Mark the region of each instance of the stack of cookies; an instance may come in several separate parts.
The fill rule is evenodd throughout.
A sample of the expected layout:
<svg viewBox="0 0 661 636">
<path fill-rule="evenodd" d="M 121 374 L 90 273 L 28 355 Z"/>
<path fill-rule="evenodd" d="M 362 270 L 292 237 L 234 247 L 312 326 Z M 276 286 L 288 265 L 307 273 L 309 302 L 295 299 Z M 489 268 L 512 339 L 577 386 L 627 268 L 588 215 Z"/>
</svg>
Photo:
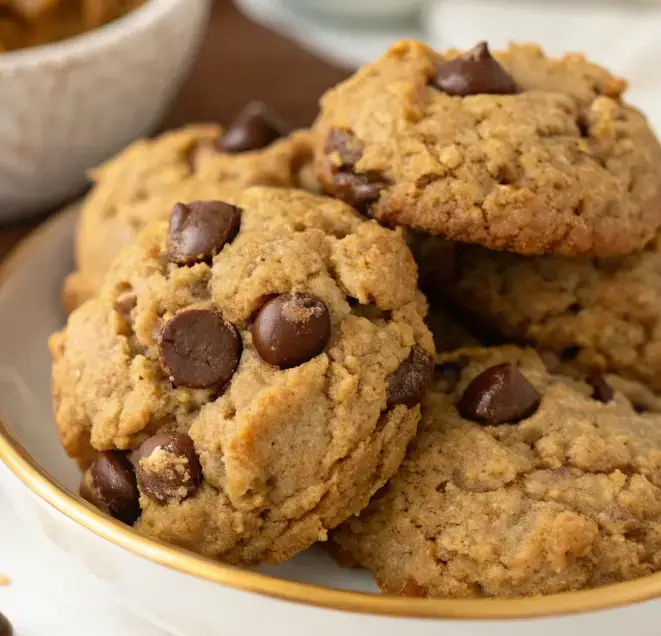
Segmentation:
<svg viewBox="0 0 661 636">
<path fill-rule="evenodd" d="M 291 132 L 262 105 L 250 105 L 229 128 L 195 126 L 135 144 L 93 174 L 97 184 L 84 205 L 77 236 L 77 271 L 66 280 L 62 299 L 71 312 L 66 329 L 52 336 L 54 410 L 63 445 L 84 471 L 82 494 L 96 506 L 142 533 L 229 563 L 247 566 L 284 561 L 317 541 L 326 541 L 341 564 L 367 568 L 387 593 L 435 597 L 515 596 L 554 593 L 630 579 L 661 570 L 661 307 L 661 147 L 641 114 L 622 100 L 625 83 L 578 55 L 549 60 L 536 46 L 516 46 L 492 55 L 486 45 L 444 55 L 408 40 L 324 95 L 313 130 Z"/>
</svg>

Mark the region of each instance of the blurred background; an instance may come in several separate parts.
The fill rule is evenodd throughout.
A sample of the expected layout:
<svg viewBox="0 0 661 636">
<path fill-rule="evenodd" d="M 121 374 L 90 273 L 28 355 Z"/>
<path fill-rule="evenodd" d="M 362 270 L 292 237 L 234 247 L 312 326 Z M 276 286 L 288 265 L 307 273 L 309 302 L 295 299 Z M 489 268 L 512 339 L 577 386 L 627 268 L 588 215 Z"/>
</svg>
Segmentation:
<svg viewBox="0 0 661 636">
<path fill-rule="evenodd" d="M 422 0 L 236 0 L 234 6 L 227 0 L 216 0 L 212 28 L 223 36 L 209 40 L 197 73 L 214 59 L 221 60 L 229 54 L 245 73 L 235 74 L 243 80 L 240 92 L 268 93 L 274 105 L 296 117 L 295 124 L 307 124 L 314 115 L 316 98 L 320 92 L 352 69 L 382 53 L 389 44 L 403 37 L 416 37 L 440 49 L 453 47 L 466 48 L 485 38 L 493 48 L 505 47 L 509 41 L 540 43 L 549 54 L 559 55 L 567 51 L 578 51 L 628 79 L 631 85 L 629 100 L 645 110 L 657 130 L 661 130 L 661 77 L 656 71 L 656 61 L 661 50 L 661 3 L 656 0 Z M 240 99 L 221 94 L 219 108 L 240 108 Z M 269 34 L 245 22 L 245 17 L 270 30 Z M 295 48 L 290 42 L 317 56 L 318 61 Z M 232 73 L 232 69 L 221 70 L 220 76 Z M 290 41 L 281 40 L 274 33 Z"/>
</svg>

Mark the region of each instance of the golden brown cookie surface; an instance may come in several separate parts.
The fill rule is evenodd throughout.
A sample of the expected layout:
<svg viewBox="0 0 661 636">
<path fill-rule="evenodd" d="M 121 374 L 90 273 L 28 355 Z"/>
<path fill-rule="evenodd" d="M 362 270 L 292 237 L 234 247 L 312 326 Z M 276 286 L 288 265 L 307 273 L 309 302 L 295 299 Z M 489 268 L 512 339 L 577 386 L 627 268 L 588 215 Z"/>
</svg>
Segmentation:
<svg viewBox="0 0 661 636">
<path fill-rule="evenodd" d="M 328 191 L 365 210 L 385 224 L 401 224 L 454 240 L 527 254 L 589 254 L 607 256 L 643 249 L 661 223 L 659 191 L 661 176 L 661 149 L 644 116 L 621 100 L 626 84 L 577 54 L 551 60 L 536 46 L 513 46 L 492 56 L 482 48 L 442 55 L 415 41 L 404 41 L 394 45 L 384 57 L 358 71 L 353 77 L 329 91 L 322 99 L 321 113 L 314 127 L 320 136 L 316 159 L 318 177 Z"/>
<path fill-rule="evenodd" d="M 548 257 L 527 258 L 512 254 L 499 253 L 476 247 L 460 247 L 455 251 L 453 273 L 442 284 L 452 300 L 490 332 L 500 333 L 506 338 L 533 343 L 536 347 L 551 349 L 564 361 L 585 368 L 594 368 L 640 382 L 657 392 L 661 391 L 661 241 L 657 238 L 642 252 L 619 258 L 599 259 Z"/>
<path fill-rule="evenodd" d="M 178 201 L 186 203 L 194 200 L 218 199 L 231 201 L 237 192 L 250 185 L 289 186 L 312 186 L 306 168 L 311 156 L 311 137 L 309 132 L 299 131 L 288 137 L 273 140 L 264 148 L 220 153 L 219 147 L 225 137 L 221 128 L 215 125 L 193 125 L 176 131 L 166 133 L 157 138 L 135 142 L 116 157 L 91 173 L 96 185 L 84 202 L 76 238 L 76 254 L 77 270 L 64 282 L 63 303 L 69 311 L 97 292 L 113 259 L 121 247 L 128 243 L 148 222 L 156 218 L 166 218 L 172 205 Z"/>
<path fill-rule="evenodd" d="M 585 588 L 639 577 L 661 569 L 661 421 L 658 415 L 639 415 L 621 393 L 606 394 L 592 386 L 549 373 L 534 351 L 505 347 L 492 349 L 467 349 L 440 356 L 437 365 L 438 384 L 425 401 L 420 431 L 398 473 L 361 514 L 340 527 L 331 537 L 345 560 L 369 569 L 386 592 L 441 597 L 515 596 L 545 594 Z"/>
<path fill-rule="evenodd" d="M 278 562 L 326 535 L 326 531 L 364 507 L 373 493 L 394 473 L 417 426 L 420 403 L 433 366 L 433 343 L 424 323 L 426 304 L 417 289 L 416 265 L 401 236 L 361 217 L 341 202 L 296 190 L 252 187 L 235 200 L 241 220 L 237 231 L 235 207 L 200 203 L 177 210 L 170 221 L 155 221 L 118 255 L 100 295 L 72 313 L 66 329 L 52 337 L 54 406 L 62 442 L 72 457 L 88 456 L 90 447 L 103 452 L 95 483 L 105 509 L 135 525 L 142 532 L 233 563 Z M 137 481 L 131 481 L 126 452 L 139 449 L 132 457 Z M 132 505 L 139 490 L 140 510 Z"/>
</svg>

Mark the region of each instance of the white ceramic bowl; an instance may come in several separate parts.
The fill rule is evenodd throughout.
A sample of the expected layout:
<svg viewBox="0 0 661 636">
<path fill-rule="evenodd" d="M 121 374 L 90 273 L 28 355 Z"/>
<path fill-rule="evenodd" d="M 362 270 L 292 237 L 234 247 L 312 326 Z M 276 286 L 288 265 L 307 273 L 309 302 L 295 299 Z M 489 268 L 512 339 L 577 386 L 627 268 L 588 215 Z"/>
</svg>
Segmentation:
<svg viewBox="0 0 661 636">
<path fill-rule="evenodd" d="M 58 43 L 0 54 L 0 222 L 45 210 L 72 197 L 85 186 L 86 171 L 114 154 L 134 139 L 153 131 L 194 58 L 203 33 L 211 0 L 149 0 L 144 5 L 111 23 L 87 33 Z"/>
<path fill-rule="evenodd" d="M 70 268 L 75 217 L 73 211 L 49 221 L 10 258 L 0 274 L 0 456 L 0 486 L 10 496 L 35 539 L 49 549 L 54 560 L 71 575 L 97 580 L 109 600 L 113 598 L 177 636 L 295 636 L 403 636 L 582 636 L 596 634 L 600 636 L 658 636 L 661 622 L 661 601 L 644 602 L 661 594 L 661 572 L 639 580 L 598 589 L 537 598 L 510 600 L 437 600 L 388 597 L 379 593 L 365 572 L 339 569 L 320 548 L 308 550 L 286 564 L 256 572 L 229 567 L 146 538 L 102 514 L 73 494 L 79 481 L 78 469 L 59 446 L 49 398 L 50 372 L 46 339 L 65 320 L 59 308 L 59 287 Z"/>
</svg>

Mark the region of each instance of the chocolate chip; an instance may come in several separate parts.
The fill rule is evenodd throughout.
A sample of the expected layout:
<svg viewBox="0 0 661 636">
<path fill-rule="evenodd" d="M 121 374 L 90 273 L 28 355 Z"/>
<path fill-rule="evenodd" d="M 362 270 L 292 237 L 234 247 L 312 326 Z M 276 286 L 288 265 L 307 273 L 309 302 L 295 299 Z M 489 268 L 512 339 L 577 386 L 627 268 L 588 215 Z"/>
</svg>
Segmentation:
<svg viewBox="0 0 661 636">
<path fill-rule="evenodd" d="M 363 149 L 361 144 L 350 132 L 340 129 L 332 128 L 327 136 L 324 145 L 324 153 L 328 156 L 335 155 L 340 158 L 341 166 L 337 165 L 336 161 L 330 160 L 331 170 L 333 174 L 333 195 L 360 211 L 365 211 L 368 206 L 379 199 L 381 191 L 387 184 L 381 175 L 375 172 L 356 173 L 353 169 L 362 156 Z"/>
<path fill-rule="evenodd" d="M 157 434 L 146 440 L 140 447 L 133 457 L 137 480 L 141 491 L 150 498 L 161 503 L 166 503 L 174 499 L 183 499 L 194 493 L 201 483 L 202 476 L 201 467 L 192 439 L 186 434 L 166 433 Z M 163 450 L 161 454 L 153 454 L 159 449 Z"/>
<path fill-rule="evenodd" d="M 540 349 L 538 353 L 548 372 L 551 373 L 555 373 L 561 365 L 561 361 L 558 355 L 553 351 L 549 349 Z"/>
<path fill-rule="evenodd" d="M 232 376 L 238 364 L 242 350 L 242 342 L 234 326 L 227 322 L 216 310 L 188 309 L 179 313 L 165 324 L 160 336 L 160 355 L 162 364 L 174 385 L 192 388 L 207 388 L 227 382 Z"/>
<path fill-rule="evenodd" d="M 250 102 L 237 116 L 219 142 L 219 151 L 231 154 L 260 149 L 266 147 L 279 138 L 286 136 L 290 131 L 289 127 L 262 102 Z"/>
<path fill-rule="evenodd" d="M 363 150 L 362 145 L 351 132 L 333 127 L 327 135 L 324 145 L 324 152 L 327 156 L 336 153 L 339 157 L 343 166 L 354 167 L 358 162 L 362 156 Z"/>
<path fill-rule="evenodd" d="M 434 361 L 432 356 L 424 349 L 418 345 L 414 345 L 408 358 L 402 362 L 398 368 L 391 376 L 387 391 L 387 407 L 403 404 L 410 408 L 422 402 L 426 392 L 434 377 Z"/>
<path fill-rule="evenodd" d="M 91 468 L 93 488 L 102 504 L 102 508 L 108 511 L 111 516 L 130 525 L 136 521 L 140 514 L 140 509 L 138 501 L 139 496 L 133 467 L 125 453 L 117 451 L 106 451 L 99 454 Z"/>
<path fill-rule="evenodd" d="M 260 298 L 260 302 L 258 307 L 252 313 L 249 317 L 246 323 L 246 329 L 251 332 L 256 318 L 259 313 L 264 305 L 272 299 L 277 297 L 279 294 L 270 293 L 272 294 L 265 294 Z"/>
<path fill-rule="evenodd" d="M 462 55 L 445 62 L 437 69 L 436 74 L 432 80 L 432 84 L 441 91 L 454 96 L 464 96 L 482 94 L 515 94 L 519 90 L 514 80 L 500 64 L 492 57 L 486 42 L 482 42 Z"/>
<path fill-rule="evenodd" d="M 91 467 L 83 473 L 79 490 L 80 496 L 87 501 L 107 514 L 111 514 L 109 510 L 102 499 L 98 489 L 95 485 Z"/>
<path fill-rule="evenodd" d="M 485 424 L 496 425 L 506 423 L 515 423 L 533 414 L 537 409 L 541 401 L 541 396 L 527 379 L 513 364 L 505 363 L 488 368 L 473 380 L 466 388 L 457 406 L 460 413 L 464 418 Z"/>
<path fill-rule="evenodd" d="M 371 204 L 377 201 L 380 197 L 381 190 L 387 185 L 381 176 L 376 173 L 355 173 L 349 170 L 342 170 L 333 175 L 333 195 L 361 212 L 365 212 Z"/>
<path fill-rule="evenodd" d="M 0 636 L 12 636 L 14 632 L 13 633 L 13 628 L 10 622 L 4 614 L 0 613 Z"/>
<path fill-rule="evenodd" d="M 278 296 L 268 301 L 259 311 L 255 318 L 252 330 L 253 343 L 258 353 L 266 362 L 284 369 L 297 366 L 313 358 L 322 352 L 330 337 L 331 325 L 329 312 L 325 304 L 318 298 L 310 294 L 302 293 L 290 293 Z"/>
<path fill-rule="evenodd" d="M 235 237 L 239 229 L 241 217 L 241 212 L 240 208 L 221 201 L 196 201 L 187 204 L 179 203 L 175 204 L 171 214 L 167 243 L 167 255 L 170 260 L 180 265 L 190 265 L 204 261 L 208 262 L 221 251 L 224 245 Z"/>
<path fill-rule="evenodd" d="M 591 371 L 586 378 L 587 383 L 591 385 L 593 388 L 592 398 L 603 403 L 611 402 L 614 396 L 614 392 L 601 373 L 597 371 Z"/>
</svg>

